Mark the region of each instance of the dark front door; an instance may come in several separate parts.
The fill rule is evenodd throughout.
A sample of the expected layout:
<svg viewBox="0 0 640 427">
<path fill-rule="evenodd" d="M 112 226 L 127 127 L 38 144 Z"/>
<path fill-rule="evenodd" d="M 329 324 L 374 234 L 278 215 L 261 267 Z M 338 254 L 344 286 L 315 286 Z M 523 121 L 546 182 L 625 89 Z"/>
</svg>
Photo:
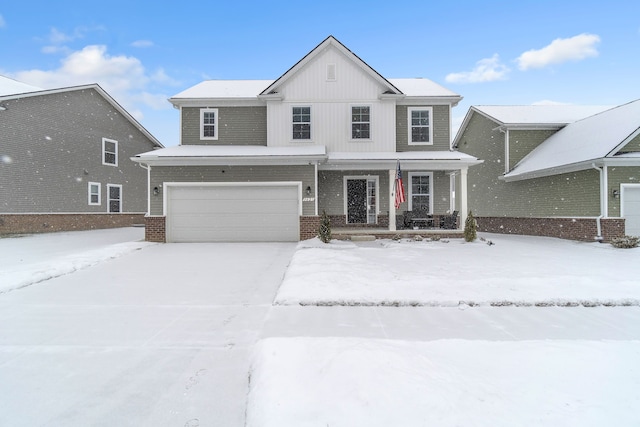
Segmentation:
<svg viewBox="0 0 640 427">
<path fill-rule="evenodd" d="M 367 223 L 367 179 L 347 179 L 347 223 Z"/>
</svg>

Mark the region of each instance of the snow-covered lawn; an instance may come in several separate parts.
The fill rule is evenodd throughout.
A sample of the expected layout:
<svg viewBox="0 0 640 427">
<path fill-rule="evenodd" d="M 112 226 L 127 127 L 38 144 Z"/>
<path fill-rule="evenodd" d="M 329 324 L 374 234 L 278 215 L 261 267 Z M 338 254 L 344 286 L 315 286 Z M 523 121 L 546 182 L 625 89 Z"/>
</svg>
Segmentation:
<svg viewBox="0 0 640 427">
<path fill-rule="evenodd" d="M 550 238 L 486 234 L 482 239 L 468 244 L 462 238 L 437 241 L 383 240 L 367 243 L 357 243 L 334 241 L 325 245 L 317 239 L 301 242 L 288 270 L 276 299 L 276 304 L 327 305 L 415 305 L 419 306 L 498 305 L 640 305 L 640 248 L 618 250 L 609 244 L 576 242 Z"/>
<path fill-rule="evenodd" d="M 518 341 L 500 342 L 457 340 L 414 342 L 349 338 L 270 338 L 258 344 L 251 379 L 247 424 L 251 427 L 291 427 L 322 426 L 341 427 L 436 426 L 440 427 L 469 426 L 505 427 L 524 426 L 640 426 L 640 342 L 554 341 Z"/>
</svg>

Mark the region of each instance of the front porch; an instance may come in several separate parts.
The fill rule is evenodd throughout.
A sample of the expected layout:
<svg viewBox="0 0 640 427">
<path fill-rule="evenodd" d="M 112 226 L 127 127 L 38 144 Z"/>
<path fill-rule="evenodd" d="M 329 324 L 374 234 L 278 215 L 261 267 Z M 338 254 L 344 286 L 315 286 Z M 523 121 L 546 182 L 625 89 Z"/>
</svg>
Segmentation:
<svg viewBox="0 0 640 427">
<path fill-rule="evenodd" d="M 463 230 L 457 229 L 452 230 L 436 228 L 417 229 L 402 229 L 393 231 L 386 228 L 378 228 L 360 227 L 356 228 L 342 227 L 332 227 L 332 238 L 340 240 L 364 240 L 369 236 L 378 239 L 391 239 L 397 236 L 404 238 L 415 238 L 415 236 L 419 236 L 423 238 L 439 239 L 444 238 L 463 238 L 464 234 Z"/>
</svg>

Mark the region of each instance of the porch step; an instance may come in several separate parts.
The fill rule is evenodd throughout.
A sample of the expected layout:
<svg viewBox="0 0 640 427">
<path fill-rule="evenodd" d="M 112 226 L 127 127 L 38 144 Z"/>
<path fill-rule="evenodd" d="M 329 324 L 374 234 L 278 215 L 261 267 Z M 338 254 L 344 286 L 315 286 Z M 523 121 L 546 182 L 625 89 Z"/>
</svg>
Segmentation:
<svg viewBox="0 0 640 427">
<path fill-rule="evenodd" d="M 372 235 L 351 235 L 350 238 L 351 241 L 375 241 L 376 239 L 376 237 Z"/>
</svg>

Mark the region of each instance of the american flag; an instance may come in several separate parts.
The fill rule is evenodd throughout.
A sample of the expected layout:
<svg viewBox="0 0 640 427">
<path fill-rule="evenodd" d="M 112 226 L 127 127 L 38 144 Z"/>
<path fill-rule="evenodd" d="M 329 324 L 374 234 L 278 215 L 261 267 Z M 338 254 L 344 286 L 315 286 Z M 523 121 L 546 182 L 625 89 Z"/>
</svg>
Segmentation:
<svg viewBox="0 0 640 427">
<path fill-rule="evenodd" d="M 395 182 L 395 209 L 399 209 L 401 203 L 405 202 L 405 195 L 403 186 L 402 177 L 400 166 L 400 162 L 398 160 L 397 166 L 397 170 Z"/>
</svg>

